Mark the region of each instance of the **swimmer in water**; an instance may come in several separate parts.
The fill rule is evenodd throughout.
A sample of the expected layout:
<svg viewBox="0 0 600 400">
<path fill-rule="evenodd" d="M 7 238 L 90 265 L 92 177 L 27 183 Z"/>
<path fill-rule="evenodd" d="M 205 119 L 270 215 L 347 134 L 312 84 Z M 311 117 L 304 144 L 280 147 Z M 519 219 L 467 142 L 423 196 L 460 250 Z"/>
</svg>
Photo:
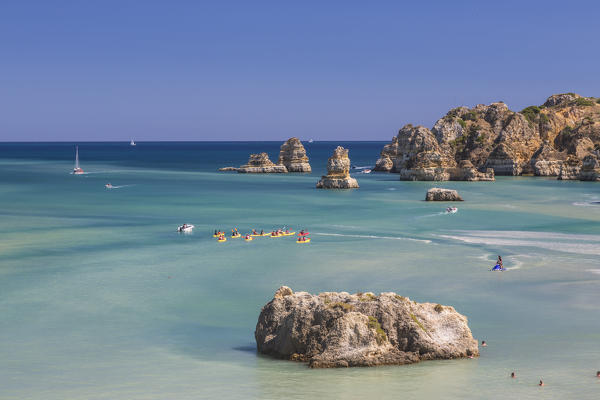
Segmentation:
<svg viewBox="0 0 600 400">
<path fill-rule="evenodd" d="M 538 386 L 544 386 L 544 384 L 542 380 L 540 380 Z"/>
<path fill-rule="evenodd" d="M 482 340 L 481 345 L 483 347 L 487 347 L 487 344 L 485 340 Z"/>
<path fill-rule="evenodd" d="M 597 371 L 596 376 L 596 377 L 600 378 L 600 371 Z"/>
<path fill-rule="evenodd" d="M 512 378 L 516 378 L 516 376 L 515 372 L 512 372 L 510 376 Z"/>
</svg>

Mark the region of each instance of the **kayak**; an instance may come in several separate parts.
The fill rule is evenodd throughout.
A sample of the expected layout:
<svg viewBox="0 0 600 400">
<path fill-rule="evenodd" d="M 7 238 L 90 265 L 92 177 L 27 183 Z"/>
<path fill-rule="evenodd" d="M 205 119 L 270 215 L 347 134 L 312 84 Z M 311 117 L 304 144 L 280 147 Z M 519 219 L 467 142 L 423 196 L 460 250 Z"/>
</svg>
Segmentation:
<svg viewBox="0 0 600 400">
<path fill-rule="evenodd" d="M 295 235 L 296 232 L 295 231 L 293 232 L 285 233 L 285 232 L 280 235 L 282 236 L 291 236 Z"/>
<path fill-rule="evenodd" d="M 308 236 L 309 234 L 309 232 L 302 232 L 304 233 L 299 233 L 298 236 Z"/>
<path fill-rule="evenodd" d="M 253 234 L 249 236 L 257 237 L 266 236 L 270 236 L 270 234 L 268 233 L 265 233 L 261 234 Z"/>
<path fill-rule="evenodd" d="M 301 240 L 297 240 L 296 243 L 302 244 L 306 243 L 310 243 L 311 239 L 310 238 L 306 238 L 306 240 L 302 241 Z"/>
<path fill-rule="evenodd" d="M 247 241 L 252 241 L 253 239 L 251 236 L 247 238 L 245 238 L 245 242 L 246 241 L 249 242 Z"/>
<path fill-rule="evenodd" d="M 218 238 L 220 236 L 225 234 L 224 232 L 220 232 L 217 234 L 213 234 L 213 237 Z"/>
<path fill-rule="evenodd" d="M 226 237 L 222 237 L 218 239 L 218 242 L 223 242 L 227 241 L 227 238 Z"/>
<path fill-rule="evenodd" d="M 231 238 L 238 238 L 242 236 L 241 234 L 235 234 L 231 235 Z"/>
<path fill-rule="evenodd" d="M 283 234 L 270 234 L 269 236 L 272 238 L 276 238 L 284 236 Z"/>
<path fill-rule="evenodd" d="M 497 264 L 490 270 L 493 271 L 503 271 L 506 269 L 504 268 L 498 264 Z"/>
</svg>

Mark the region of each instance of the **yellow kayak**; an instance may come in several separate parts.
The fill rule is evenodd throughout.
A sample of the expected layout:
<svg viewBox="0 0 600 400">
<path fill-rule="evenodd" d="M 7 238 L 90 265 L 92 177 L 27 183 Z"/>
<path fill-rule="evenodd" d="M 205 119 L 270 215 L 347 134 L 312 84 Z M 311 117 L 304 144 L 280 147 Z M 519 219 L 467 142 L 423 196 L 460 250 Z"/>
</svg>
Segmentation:
<svg viewBox="0 0 600 400">
<path fill-rule="evenodd" d="M 302 244 L 306 243 L 310 243 L 311 239 L 309 238 L 305 238 L 307 239 L 303 241 L 297 240 L 296 243 Z"/>
<path fill-rule="evenodd" d="M 241 234 L 236 234 L 238 235 L 231 235 L 231 238 L 238 238 L 242 236 Z"/>
<path fill-rule="evenodd" d="M 249 242 L 247 241 L 251 241 L 254 239 L 251 237 L 247 237 L 249 238 L 245 238 L 245 241 Z"/>
<path fill-rule="evenodd" d="M 270 234 L 269 236 L 272 238 L 278 238 L 284 236 L 281 234 L 276 234 L 274 235 Z"/>
<path fill-rule="evenodd" d="M 223 237 L 224 238 L 220 238 L 219 237 L 218 242 L 223 242 L 227 241 L 227 238 Z"/>
<path fill-rule="evenodd" d="M 266 236 L 270 236 L 270 234 L 268 233 L 265 233 L 261 234 L 252 234 L 249 236 L 257 237 Z"/>
<path fill-rule="evenodd" d="M 223 232 L 218 233 L 220 234 L 213 234 L 213 237 L 218 238 L 220 236 L 226 234 Z"/>
<path fill-rule="evenodd" d="M 291 232 L 285 233 L 285 232 L 280 235 L 282 236 L 291 236 L 295 235 L 296 232 L 294 231 L 295 232 Z"/>
</svg>

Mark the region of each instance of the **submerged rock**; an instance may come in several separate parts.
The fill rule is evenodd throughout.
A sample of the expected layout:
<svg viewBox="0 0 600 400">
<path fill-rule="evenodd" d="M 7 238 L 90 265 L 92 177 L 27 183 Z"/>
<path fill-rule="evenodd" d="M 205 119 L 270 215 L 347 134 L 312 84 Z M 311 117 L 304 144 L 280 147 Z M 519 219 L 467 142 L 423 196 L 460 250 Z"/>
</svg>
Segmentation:
<svg viewBox="0 0 600 400">
<path fill-rule="evenodd" d="M 427 191 L 426 197 L 425 201 L 463 201 L 462 197 L 458 193 L 456 190 L 447 189 L 439 188 L 432 188 Z"/>
<path fill-rule="evenodd" d="M 311 173 L 311 167 L 304 147 L 299 139 L 295 137 L 292 137 L 285 142 L 281 147 L 278 162 L 277 164 L 284 165 L 287 169 L 288 172 L 296 172 Z"/>
<path fill-rule="evenodd" d="M 248 163 L 244 165 L 237 169 L 237 173 L 287 173 L 288 171 L 284 165 L 279 165 L 275 164 L 269 159 L 268 154 L 264 152 L 259 154 L 251 154 Z"/>
<path fill-rule="evenodd" d="M 351 294 L 344 292 L 327 292 L 315 295 L 305 292 L 293 292 L 289 287 L 282 287 L 275 294 L 274 298 L 262 308 L 256 327 L 255 336 L 258 351 L 275 357 L 306 362 L 313 368 L 389 365 L 414 363 L 422 360 L 449 359 L 479 355 L 478 344 L 468 327 L 467 318 L 456 311 L 453 307 L 432 303 L 417 303 L 391 292 L 381 293 L 378 297 L 372 293 Z"/>
<path fill-rule="evenodd" d="M 356 179 L 352 178 L 349 173 L 350 167 L 350 160 L 348 156 L 348 150 L 340 146 L 338 146 L 334 151 L 333 155 L 329 158 L 327 168 L 328 172 L 326 176 L 322 176 L 321 180 L 316 185 L 317 188 L 333 189 L 342 189 L 357 188 L 359 187 Z"/>
</svg>

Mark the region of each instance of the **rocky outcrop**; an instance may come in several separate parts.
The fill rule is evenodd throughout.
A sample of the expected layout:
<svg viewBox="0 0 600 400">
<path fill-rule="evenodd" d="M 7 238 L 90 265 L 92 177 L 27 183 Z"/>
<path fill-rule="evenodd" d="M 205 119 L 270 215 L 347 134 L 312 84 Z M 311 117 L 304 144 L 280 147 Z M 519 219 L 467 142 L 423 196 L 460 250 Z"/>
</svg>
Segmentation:
<svg viewBox="0 0 600 400">
<path fill-rule="evenodd" d="M 258 352 L 280 358 L 305 362 L 313 368 L 345 367 L 408 364 L 423 360 L 450 359 L 479 355 L 478 344 L 468 327 L 467 318 L 456 311 L 453 307 L 432 303 L 417 303 L 391 292 L 382 293 L 378 296 L 368 293 L 325 292 L 315 295 L 305 292 L 293 292 L 289 287 L 282 287 L 275 294 L 273 299 L 262 308 L 256 327 L 255 336 Z"/>
<path fill-rule="evenodd" d="M 562 164 L 557 179 L 560 180 L 578 180 L 582 164 L 580 160 L 573 156 L 569 156 Z"/>
<path fill-rule="evenodd" d="M 463 201 L 462 197 L 458 193 L 456 190 L 447 189 L 439 188 L 432 188 L 427 191 L 425 201 Z"/>
<path fill-rule="evenodd" d="M 460 124 L 450 121 L 440 121 L 434 127 L 433 132 L 422 126 L 407 125 L 401 129 L 398 136 L 392 140 L 391 144 L 385 146 L 380 158 L 376 163 L 375 170 L 400 173 L 400 180 L 439 181 L 455 180 L 484 181 L 494 180 L 494 175 L 492 170 L 479 171 L 467 160 L 470 164 L 466 166 L 457 166 L 456 160 L 450 153 L 450 147 L 445 144 L 440 144 L 437 140 L 447 140 L 461 134 L 463 128 Z"/>
<path fill-rule="evenodd" d="M 587 155 L 583 160 L 581 169 L 579 175 L 579 179 L 583 181 L 600 181 L 600 163 L 596 155 Z"/>
<path fill-rule="evenodd" d="M 551 95 L 542 106 L 530 106 L 519 112 L 511 111 L 505 103 L 498 102 L 487 105 L 480 104 L 472 108 L 460 107 L 451 110 L 434 124 L 431 130 L 421 126 L 406 125 L 399 132 L 383 149 L 374 170 L 399 173 L 402 180 L 493 180 L 494 175 L 513 175 L 534 174 L 540 176 L 558 176 L 562 168 L 564 179 L 577 173 L 574 163 L 563 165 L 569 157 L 575 157 L 580 165 L 584 158 L 600 150 L 600 99 L 580 96 L 573 93 Z M 468 170 L 457 169 L 464 160 L 471 162 L 472 168 Z"/>
<path fill-rule="evenodd" d="M 304 147 L 299 139 L 295 137 L 292 137 L 285 142 L 281 147 L 278 162 L 277 164 L 284 165 L 287 169 L 288 172 L 296 172 L 311 173 L 311 167 Z"/>
<path fill-rule="evenodd" d="M 248 163 L 244 165 L 237 169 L 237 173 L 286 173 L 288 172 L 285 166 L 283 165 L 274 164 L 269 158 L 267 153 L 261 153 L 259 154 L 251 154 Z"/>
<path fill-rule="evenodd" d="M 348 156 L 348 150 L 340 146 L 338 146 L 334 151 L 333 155 L 328 160 L 327 171 L 328 171 L 327 175 L 322 177 L 316 186 L 317 188 L 334 189 L 342 189 L 357 188 L 359 187 L 356 179 L 352 178 L 349 173 L 350 167 L 350 160 Z"/>
</svg>

